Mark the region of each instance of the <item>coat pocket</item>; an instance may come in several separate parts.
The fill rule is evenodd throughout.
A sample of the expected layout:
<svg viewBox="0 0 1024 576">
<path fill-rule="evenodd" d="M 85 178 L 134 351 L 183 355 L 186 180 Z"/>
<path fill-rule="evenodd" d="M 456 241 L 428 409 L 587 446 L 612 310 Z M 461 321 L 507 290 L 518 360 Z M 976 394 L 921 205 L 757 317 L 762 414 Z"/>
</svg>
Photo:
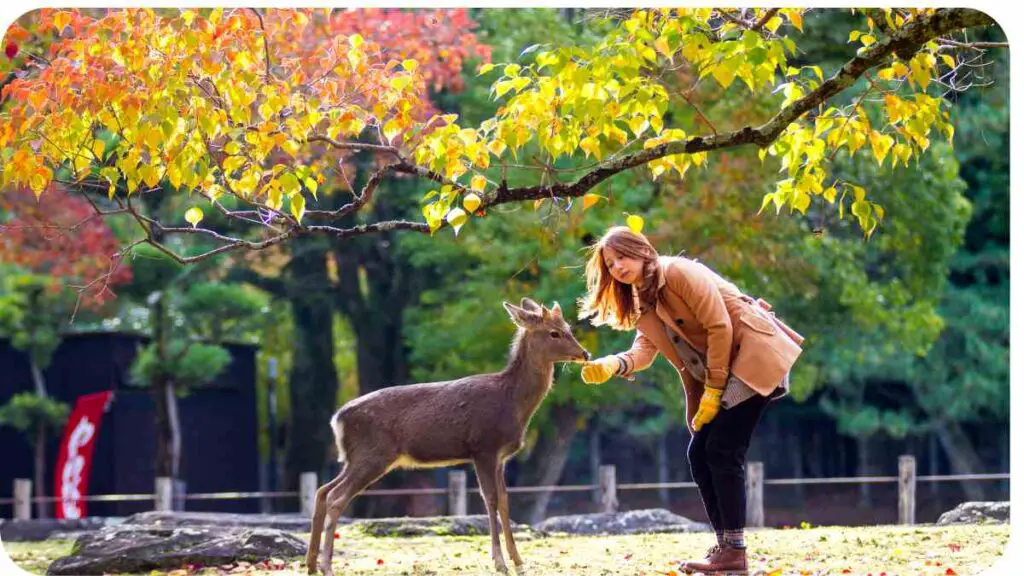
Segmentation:
<svg viewBox="0 0 1024 576">
<path fill-rule="evenodd" d="M 772 322 L 760 316 L 753 312 L 748 312 L 744 311 L 740 317 L 740 322 L 754 331 L 767 336 L 774 336 L 778 331 L 777 326 Z"/>
</svg>

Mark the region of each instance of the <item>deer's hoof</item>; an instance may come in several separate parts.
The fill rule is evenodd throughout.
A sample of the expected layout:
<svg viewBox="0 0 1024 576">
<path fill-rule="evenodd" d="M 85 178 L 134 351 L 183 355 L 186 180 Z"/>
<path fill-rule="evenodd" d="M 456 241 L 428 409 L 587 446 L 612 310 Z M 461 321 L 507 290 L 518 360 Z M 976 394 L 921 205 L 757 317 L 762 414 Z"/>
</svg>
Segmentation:
<svg viewBox="0 0 1024 576">
<path fill-rule="evenodd" d="M 503 575 L 508 576 L 509 572 L 509 571 L 506 565 L 502 563 L 503 564 L 497 564 L 496 563 L 495 568 L 497 572 Z"/>
<path fill-rule="evenodd" d="M 524 563 L 519 563 L 521 564 L 516 565 L 515 569 L 518 576 L 526 576 L 529 574 L 530 570 L 528 565 Z"/>
</svg>

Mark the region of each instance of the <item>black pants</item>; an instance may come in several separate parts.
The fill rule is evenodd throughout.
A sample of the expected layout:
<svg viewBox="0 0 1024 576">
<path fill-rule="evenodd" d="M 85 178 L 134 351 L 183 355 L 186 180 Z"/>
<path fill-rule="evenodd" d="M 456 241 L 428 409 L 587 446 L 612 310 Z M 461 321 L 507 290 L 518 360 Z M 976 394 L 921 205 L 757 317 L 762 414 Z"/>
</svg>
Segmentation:
<svg viewBox="0 0 1024 576">
<path fill-rule="evenodd" d="M 746 453 L 755 428 L 770 399 L 757 394 L 727 410 L 721 409 L 715 418 L 692 436 L 687 453 L 691 472 L 703 502 L 710 523 L 716 531 L 745 529 L 746 511 L 745 470 Z"/>
</svg>

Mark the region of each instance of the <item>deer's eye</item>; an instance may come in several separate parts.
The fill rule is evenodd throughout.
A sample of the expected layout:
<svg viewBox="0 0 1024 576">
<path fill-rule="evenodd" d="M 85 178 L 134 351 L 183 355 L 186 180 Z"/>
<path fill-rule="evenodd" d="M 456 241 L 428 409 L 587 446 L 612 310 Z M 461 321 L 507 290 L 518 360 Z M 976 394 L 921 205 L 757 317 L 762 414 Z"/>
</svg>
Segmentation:
<svg viewBox="0 0 1024 576">
<path fill-rule="evenodd" d="M 561 337 L 561 333 L 557 331 L 553 330 L 550 332 L 550 336 L 553 338 L 559 338 Z"/>
</svg>

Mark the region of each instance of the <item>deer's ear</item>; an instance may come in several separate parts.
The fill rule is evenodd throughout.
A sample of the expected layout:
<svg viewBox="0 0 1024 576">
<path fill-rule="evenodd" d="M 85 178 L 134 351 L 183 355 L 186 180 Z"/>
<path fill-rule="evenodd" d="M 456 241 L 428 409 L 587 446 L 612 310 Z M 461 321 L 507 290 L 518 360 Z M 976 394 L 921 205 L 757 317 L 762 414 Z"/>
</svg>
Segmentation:
<svg viewBox="0 0 1024 576">
<path fill-rule="evenodd" d="M 528 311 L 514 305 L 506 301 L 503 304 L 511 319 L 517 326 L 525 328 L 529 325 L 536 322 L 538 318 L 537 314 Z"/>
<path fill-rule="evenodd" d="M 551 308 L 551 311 L 554 316 L 560 318 L 562 318 L 562 311 L 558 302 L 556 300 Z"/>
<path fill-rule="evenodd" d="M 542 307 L 538 303 L 531 299 L 527 297 L 523 297 L 520 303 L 520 307 L 526 310 L 540 311 Z"/>
</svg>

